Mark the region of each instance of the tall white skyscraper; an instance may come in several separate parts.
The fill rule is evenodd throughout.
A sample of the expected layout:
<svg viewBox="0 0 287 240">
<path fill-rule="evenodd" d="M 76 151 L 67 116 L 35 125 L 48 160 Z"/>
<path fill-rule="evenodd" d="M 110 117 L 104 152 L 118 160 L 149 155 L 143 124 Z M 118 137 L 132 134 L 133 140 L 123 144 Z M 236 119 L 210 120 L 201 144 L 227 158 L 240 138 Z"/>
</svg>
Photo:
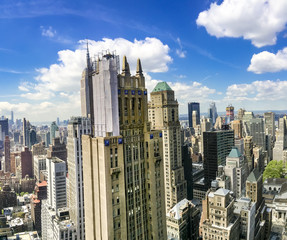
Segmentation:
<svg viewBox="0 0 287 240">
<path fill-rule="evenodd" d="M 67 184 L 68 196 L 67 195 L 69 210 L 70 208 L 70 218 L 74 223 L 77 229 L 77 233 L 78 239 L 85 240 L 85 230 L 84 205 L 84 193 L 83 176 L 82 153 L 82 144 L 81 142 L 82 138 L 82 134 L 91 134 L 91 122 L 89 118 L 81 117 L 75 117 L 70 119 L 68 127 L 67 150 L 68 173 L 68 180 Z"/>
<path fill-rule="evenodd" d="M 69 218 L 69 211 L 67 207 L 66 188 L 66 163 L 62 160 L 55 157 L 50 159 L 46 159 L 47 177 L 47 200 L 43 200 L 41 213 L 42 225 L 42 240 L 64 240 L 69 239 L 73 240 L 77 238 L 76 237 L 75 228 L 73 222 Z"/>
</svg>

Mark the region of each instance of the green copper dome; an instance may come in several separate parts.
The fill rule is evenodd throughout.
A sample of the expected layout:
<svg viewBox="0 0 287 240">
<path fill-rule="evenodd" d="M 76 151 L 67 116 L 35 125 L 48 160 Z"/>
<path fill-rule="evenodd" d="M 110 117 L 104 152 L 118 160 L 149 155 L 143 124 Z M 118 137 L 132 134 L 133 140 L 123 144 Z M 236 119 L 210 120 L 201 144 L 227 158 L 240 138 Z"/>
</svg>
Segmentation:
<svg viewBox="0 0 287 240">
<path fill-rule="evenodd" d="M 152 92 L 166 91 L 168 90 L 172 91 L 172 90 L 169 85 L 165 82 L 159 82 L 153 90 Z"/>
</svg>

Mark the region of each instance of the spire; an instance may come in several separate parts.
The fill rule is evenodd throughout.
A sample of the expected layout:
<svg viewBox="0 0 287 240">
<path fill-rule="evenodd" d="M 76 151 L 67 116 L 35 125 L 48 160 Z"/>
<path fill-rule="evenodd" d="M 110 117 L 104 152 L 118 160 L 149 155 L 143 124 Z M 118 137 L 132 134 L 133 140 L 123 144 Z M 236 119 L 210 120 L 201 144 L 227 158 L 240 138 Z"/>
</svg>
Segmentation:
<svg viewBox="0 0 287 240">
<path fill-rule="evenodd" d="M 142 69 L 141 62 L 139 58 L 137 60 L 137 65 L 136 74 L 138 75 L 142 75 L 142 71 L 143 73 Z"/>
<path fill-rule="evenodd" d="M 129 64 L 128 64 L 126 56 L 123 57 L 122 73 L 124 75 L 130 75 L 130 71 Z"/>
<path fill-rule="evenodd" d="M 86 58 L 87 64 L 87 68 L 90 69 L 90 58 L 88 44 L 88 39 L 87 42 L 87 51 Z"/>
</svg>

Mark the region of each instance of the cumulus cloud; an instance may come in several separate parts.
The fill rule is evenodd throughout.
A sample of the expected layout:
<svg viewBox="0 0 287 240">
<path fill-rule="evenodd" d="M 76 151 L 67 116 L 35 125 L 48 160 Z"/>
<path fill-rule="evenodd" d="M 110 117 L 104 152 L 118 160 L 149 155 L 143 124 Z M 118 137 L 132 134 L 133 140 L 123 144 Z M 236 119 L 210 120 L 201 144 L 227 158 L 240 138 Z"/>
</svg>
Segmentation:
<svg viewBox="0 0 287 240">
<path fill-rule="evenodd" d="M 268 101 L 287 100 L 287 94 L 286 96 L 287 86 L 287 81 L 282 81 L 278 80 L 276 81 L 266 80 L 264 81 L 255 81 L 251 83 L 247 84 L 234 84 L 228 87 L 226 93 L 226 99 L 238 101 L 242 101 L 246 100 L 251 101 Z"/>
<path fill-rule="evenodd" d="M 55 30 L 50 26 L 47 28 L 46 28 L 43 26 L 40 27 L 42 31 L 42 36 L 49 37 L 47 38 L 51 38 L 55 37 L 56 33 L 57 33 L 56 30 Z"/>
<path fill-rule="evenodd" d="M 249 71 L 259 74 L 267 72 L 278 72 L 283 70 L 287 70 L 287 48 L 286 46 L 283 50 L 279 50 L 276 54 L 265 51 L 259 53 L 252 56 L 251 63 L 248 68 L 248 72 Z"/>
<path fill-rule="evenodd" d="M 210 102 L 210 97 L 217 92 L 215 91 L 217 90 L 209 88 L 201 83 L 194 81 L 191 82 L 185 82 L 187 83 L 179 82 L 167 82 L 170 87 L 174 90 L 175 94 L 175 98 L 177 99 L 180 106 L 179 109 L 180 113 L 186 113 L 187 111 L 188 102 L 192 101 L 196 101 L 202 103 L 206 103 Z M 147 88 L 149 93 L 153 90 L 157 83 L 162 82 L 161 80 L 157 80 L 153 79 L 150 75 L 145 75 L 146 84 L 146 88 Z"/>
<path fill-rule="evenodd" d="M 82 72 L 86 64 L 86 40 L 80 40 L 75 50 L 63 50 L 58 52 L 58 62 L 47 67 L 36 69 L 37 75 L 34 82 L 22 82 L 17 88 L 23 92 L 20 96 L 29 102 L 35 102 L 34 104 L 40 108 L 40 103 L 44 101 L 53 103 L 54 110 L 49 106 L 45 107 L 46 114 L 44 115 L 51 117 L 57 114 L 64 116 L 78 115 L 80 112 L 80 81 Z M 153 72 L 164 72 L 168 71 L 168 65 L 173 61 L 169 54 L 169 47 L 156 38 L 147 38 L 140 40 L 129 41 L 123 38 L 111 39 L 105 38 L 99 41 L 88 40 L 90 56 L 93 58 L 104 50 L 115 51 L 120 57 L 120 62 L 125 54 L 126 55 L 133 75 L 136 70 L 137 57 L 141 59 L 143 70 L 146 75 Z M 42 116 L 37 115 L 37 119 Z M 32 106 L 27 103 L 30 108 Z M 13 109 L 17 109 L 16 105 Z"/>
<path fill-rule="evenodd" d="M 273 45 L 276 43 L 277 39 L 276 35 L 280 32 L 284 30 L 287 22 L 287 0 L 224 0 L 221 4 L 215 2 L 211 4 L 209 9 L 200 13 L 196 21 L 197 25 L 205 27 L 209 34 L 218 38 L 223 37 L 242 37 L 245 39 L 251 40 L 252 44 L 257 47 L 261 47 L 267 45 Z"/>
</svg>

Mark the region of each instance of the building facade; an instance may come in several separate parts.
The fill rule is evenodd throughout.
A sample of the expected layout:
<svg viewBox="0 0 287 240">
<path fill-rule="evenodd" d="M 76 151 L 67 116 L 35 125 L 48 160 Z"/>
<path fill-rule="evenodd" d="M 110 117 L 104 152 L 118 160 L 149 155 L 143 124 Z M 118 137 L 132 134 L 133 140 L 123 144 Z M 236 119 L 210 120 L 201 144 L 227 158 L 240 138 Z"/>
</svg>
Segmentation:
<svg viewBox="0 0 287 240">
<path fill-rule="evenodd" d="M 84 205 L 84 193 L 83 174 L 82 151 L 82 134 L 92 134 L 91 126 L 91 122 L 89 118 L 75 117 L 69 120 L 68 128 L 67 149 L 67 161 L 69 170 L 68 179 L 68 187 L 67 185 L 68 194 L 67 198 L 70 211 L 70 218 L 74 223 L 77 230 L 77 236 L 79 240 L 85 239 L 85 228 Z"/>
<path fill-rule="evenodd" d="M 189 103 L 188 104 L 188 113 L 189 127 L 192 128 L 195 126 L 200 124 L 200 104 L 197 102 L 191 102 Z M 194 123 L 193 115 L 193 111 L 196 111 L 196 122 Z"/>
<path fill-rule="evenodd" d="M 145 81 L 142 71 L 140 60 L 138 60 L 136 75 L 131 76 L 128 62 L 124 56 L 122 73 L 117 75 L 119 61 L 117 56 L 113 54 L 106 54 L 93 63 L 88 60 L 88 65 L 82 76 L 81 100 L 87 102 L 81 104 L 86 108 L 91 107 L 87 110 L 82 110 L 82 114 L 91 116 L 94 129 L 93 136 L 83 136 L 83 156 L 84 182 L 85 218 L 86 239 L 166 239 L 166 231 L 164 193 L 164 185 L 162 151 L 162 133 L 158 131 L 151 131 L 148 119 L 147 91 L 145 87 Z M 92 85 L 92 89 L 87 89 Z M 103 88 L 107 89 L 101 92 Z M 99 95 L 103 97 L 98 99 Z M 102 99 L 106 99 L 103 103 Z"/>
<path fill-rule="evenodd" d="M 187 197 L 187 184 L 184 175 L 184 171 L 182 163 L 181 138 L 181 129 L 179 121 L 178 107 L 178 103 L 175 99 L 174 92 L 166 82 L 159 82 L 151 93 L 151 100 L 149 106 L 149 119 L 151 123 L 151 129 L 156 130 L 161 130 L 163 135 L 164 166 L 165 188 L 165 195 L 166 211 L 168 211 L 179 202 L 183 199 Z"/>
</svg>

